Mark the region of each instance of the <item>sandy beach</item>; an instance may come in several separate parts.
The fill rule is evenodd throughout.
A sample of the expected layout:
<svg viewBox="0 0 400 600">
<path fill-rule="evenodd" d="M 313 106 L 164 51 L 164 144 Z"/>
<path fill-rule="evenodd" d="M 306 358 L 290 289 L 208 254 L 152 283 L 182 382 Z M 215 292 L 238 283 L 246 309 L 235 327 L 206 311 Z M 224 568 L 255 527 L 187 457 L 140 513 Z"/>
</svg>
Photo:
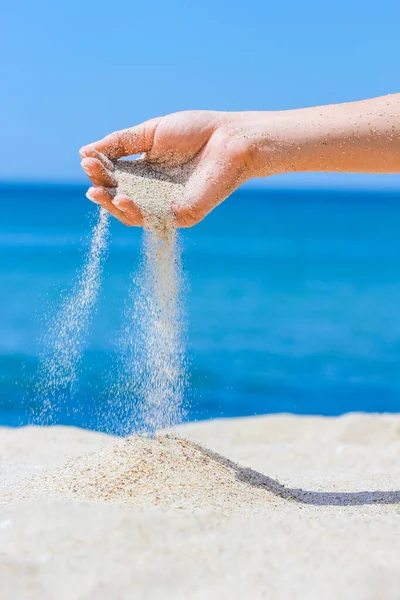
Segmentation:
<svg viewBox="0 0 400 600">
<path fill-rule="evenodd" d="M 338 418 L 306 417 L 283 415 L 193 423 L 156 440 L 124 441 L 98 433 L 65 427 L 1 429 L 0 444 L 1 468 L 0 568 L 1 598 L 74 600 L 79 599 L 237 598 L 312 599 L 398 599 L 400 595 L 400 416 L 352 414 Z"/>
</svg>

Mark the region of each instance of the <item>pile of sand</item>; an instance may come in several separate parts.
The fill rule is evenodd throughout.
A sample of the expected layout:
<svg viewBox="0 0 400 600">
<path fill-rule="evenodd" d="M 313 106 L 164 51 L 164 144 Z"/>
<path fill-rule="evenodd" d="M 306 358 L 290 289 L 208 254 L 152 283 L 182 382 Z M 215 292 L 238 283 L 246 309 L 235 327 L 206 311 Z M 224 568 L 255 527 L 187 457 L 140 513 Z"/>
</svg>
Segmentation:
<svg viewBox="0 0 400 600">
<path fill-rule="evenodd" d="M 262 477 L 250 469 L 243 469 L 231 461 L 192 442 L 171 435 L 160 435 L 154 438 L 133 436 L 95 453 L 91 453 L 67 461 L 61 468 L 41 474 L 24 483 L 20 491 L 21 498 L 40 496 L 114 502 L 144 507 L 155 506 L 179 509 L 207 509 L 220 510 L 228 514 L 240 511 L 241 514 L 256 511 L 271 499 L 272 494 L 264 489 Z"/>
</svg>

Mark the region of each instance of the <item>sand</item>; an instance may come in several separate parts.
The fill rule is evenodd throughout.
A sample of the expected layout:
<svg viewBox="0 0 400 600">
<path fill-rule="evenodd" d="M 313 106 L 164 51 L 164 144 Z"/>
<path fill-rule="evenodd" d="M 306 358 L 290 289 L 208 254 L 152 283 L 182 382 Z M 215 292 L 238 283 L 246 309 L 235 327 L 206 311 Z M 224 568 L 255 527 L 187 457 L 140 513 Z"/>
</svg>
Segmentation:
<svg viewBox="0 0 400 600">
<path fill-rule="evenodd" d="M 117 193 L 126 195 L 134 200 L 144 216 L 145 226 L 154 230 L 158 230 L 158 235 L 162 238 L 162 231 L 169 229 L 173 226 L 174 217 L 173 206 L 187 204 L 187 184 L 193 172 L 193 167 L 191 163 L 167 168 L 162 166 L 152 165 L 141 159 L 137 160 L 120 160 L 114 161 L 114 169 L 113 174 L 117 182 Z"/>
<path fill-rule="evenodd" d="M 43 348 L 41 352 L 35 388 L 36 396 L 32 406 L 30 418 L 31 423 L 43 425 L 51 425 L 57 420 L 56 416 L 65 402 L 65 398 L 74 390 L 77 383 L 83 352 L 85 348 L 89 329 L 96 306 L 101 286 L 102 274 L 108 247 L 109 213 L 99 206 L 98 218 L 92 231 L 90 244 L 85 255 L 82 267 L 78 272 L 73 286 L 68 294 L 63 294 L 61 306 L 57 306 L 55 315 L 51 309 L 50 313 L 43 316 L 46 332 L 42 341 Z"/>
<path fill-rule="evenodd" d="M 88 431 L 60 427 L 44 428 L 2 429 L 0 439 L 1 473 L 0 562 L 1 598 L 34 599 L 187 599 L 262 598 L 285 599 L 399 599 L 400 591 L 400 415 L 359 415 L 332 418 L 277 416 L 214 421 L 184 425 L 166 437 L 123 440 Z"/>
<path fill-rule="evenodd" d="M 185 328 L 185 318 L 182 299 L 182 281 L 181 250 L 174 224 L 174 206 L 186 200 L 185 184 L 191 167 L 187 165 L 166 169 L 157 168 L 142 160 L 114 161 L 118 193 L 126 194 L 135 201 L 142 211 L 145 226 L 139 272 L 134 275 L 130 306 L 125 312 L 125 330 L 121 338 L 121 359 L 112 396 L 116 404 L 123 407 L 120 423 L 121 433 L 125 434 L 138 429 L 152 432 L 179 424 L 183 418 L 185 410 L 184 404 L 187 376 Z"/>
</svg>

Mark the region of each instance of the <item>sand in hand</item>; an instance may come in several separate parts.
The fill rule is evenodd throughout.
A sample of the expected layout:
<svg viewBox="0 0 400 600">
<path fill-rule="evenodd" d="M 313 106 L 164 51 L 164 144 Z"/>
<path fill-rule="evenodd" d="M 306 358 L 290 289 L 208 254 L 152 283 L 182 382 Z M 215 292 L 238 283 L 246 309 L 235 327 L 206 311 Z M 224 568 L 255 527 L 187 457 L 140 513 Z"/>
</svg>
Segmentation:
<svg viewBox="0 0 400 600">
<path fill-rule="evenodd" d="M 193 174 L 193 166 L 189 163 L 180 166 L 168 167 L 151 164 L 142 159 L 137 160 L 120 160 L 114 161 L 114 176 L 117 182 L 117 193 L 126 195 L 132 199 L 141 210 L 144 218 L 146 228 L 157 231 L 158 237 L 162 237 L 163 233 L 174 229 L 174 206 L 187 204 L 187 186 Z"/>
</svg>

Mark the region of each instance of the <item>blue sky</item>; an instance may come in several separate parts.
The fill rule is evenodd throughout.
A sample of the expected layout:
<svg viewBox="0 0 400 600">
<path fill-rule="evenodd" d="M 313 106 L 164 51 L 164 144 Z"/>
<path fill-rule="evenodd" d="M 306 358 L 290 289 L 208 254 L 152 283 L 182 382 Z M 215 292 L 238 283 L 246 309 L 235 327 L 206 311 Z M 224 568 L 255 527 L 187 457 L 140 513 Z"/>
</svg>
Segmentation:
<svg viewBox="0 0 400 600">
<path fill-rule="evenodd" d="M 232 0 L 181 0 L 142 2 L 120 0 L 116 2 L 69 0 L 65 2 L 23 0 L 6 4 L 2 12 L 1 52 L 3 92 L 1 96 L 3 151 L 0 163 L 0 180 L 37 180 L 85 181 L 80 171 L 77 150 L 83 144 L 94 140 L 113 130 L 129 126 L 148 118 L 177 110 L 193 108 L 229 110 L 281 109 L 360 99 L 400 91 L 400 3 L 396 0 L 382 0 L 378 3 L 364 0 L 337 0 L 329 2 L 310 0 L 258 0 L 243 2 Z M 280 179 L 285 183 L 312 184 L 321 180 L 339 182 L 341 177 L 304 175 Z M 389 185 L 399 180 L 393 177 L 367 178 L 349 176 L 344 182 Z"/>
</svg>

